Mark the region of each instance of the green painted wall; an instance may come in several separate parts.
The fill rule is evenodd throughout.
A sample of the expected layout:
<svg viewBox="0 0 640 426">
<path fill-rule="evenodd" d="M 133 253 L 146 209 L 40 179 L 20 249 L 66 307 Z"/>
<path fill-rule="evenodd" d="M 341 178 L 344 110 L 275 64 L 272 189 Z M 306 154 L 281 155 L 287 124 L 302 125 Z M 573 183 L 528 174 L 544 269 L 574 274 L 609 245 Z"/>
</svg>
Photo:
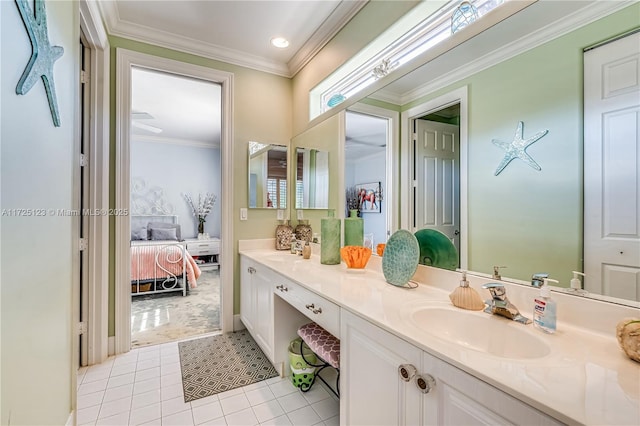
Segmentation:
<svg viewBox="0 0 640 426">
<path fill-rule="evenodd" d="M 255 238 L 273 238 L 277 223 L 275 209 L 250 209 L 249 214 L 249 221 L 239 222 L 239 207 L 248 207 L 248 144 L 250 140 L 261 142 L 288 145 L 292 135 L 292 101 L 291 80 L 283 77 L 160 47 L 117 37 L 110 37 L 111 55 L 111 101 L 110 184 L 110 206 L 115 206 L 115 96 L 116 49 L 121 48 L 233 73 L 234 75 L 233 111 L 234 155 L 233 221 L 234 237 L 234 264 L 221 267 L 232 267 L 234 272 L 234 313 L 239 313 L 239 265 L 237 253 L 237 240 Z M 109 336 L 115 335 L 115 266 L 112 260 L 110 266 L 109 313 Z M 112 218 L 110 236 L 110 259 L 114 259 L 115 223 Z"/>
<path fill-rule="evenodd" d="M 507 265 L 502 275 L 527 280 L 536 272 L 547 272 L 567 287 L 573 270 L 582 270 L 582 217 L 583 97 L 582 56 L 583 48 L 639 26 L 640 4 L 636 3 L 626 9 L 476 74 L 464 80 L 403 106 L 404 110 L 465 85 L 469 91 L 468 156 L 469 270 L 490 273 L 493 265 Z M 524 121 L 524 138 L 544 129 L 550 130 L 547 135 L 526 150 L 543 169 L 539 172 L 519 160 L 514 160 L 496 177 L 494 172 L 505 152 L 491 143 L 493 138 L 512 141 L 518 121 Z"/>
</svg>

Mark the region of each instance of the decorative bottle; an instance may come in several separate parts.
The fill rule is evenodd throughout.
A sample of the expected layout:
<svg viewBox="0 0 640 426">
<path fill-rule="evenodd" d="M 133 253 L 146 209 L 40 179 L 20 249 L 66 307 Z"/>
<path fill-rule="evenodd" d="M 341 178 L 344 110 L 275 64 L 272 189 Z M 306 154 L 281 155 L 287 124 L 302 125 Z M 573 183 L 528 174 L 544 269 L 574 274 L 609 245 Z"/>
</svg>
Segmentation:
<svg viewBox="0 0 640 426">
<path fill-rule="evenodd" d="M 276 232 L 275 239 L 276 250 L 290 250 L 291 246 L 291 241 L 293 234 L 293 228 L 288 225 L 288 220 L 283 220 L 283 223 L 279 224 L 276 228 Z"/>
<path fill-rule="evenodd" d="M 341 260 L 340 253 L 341 227 L 341 220 L 335 217 L 334 210 L 328 210 L 328 217 L 321 219 L 321 264 L 332 265 L 340 264 Z"/>
<path fill-rule="evenodd" d="M 296 239 L 306 242 L 311 242 L 312 238 L 312 229 L 307 220 L 303 220 L 301 219 L 297 225 L 295 231 Z"/>
<path fill-rule="evenodd" d="M 363 219 L 357 216 L 358 211 L 355 209 L 349 210 L 350 216 L 344 220 L 344 246 L 363 246 L 364 242 L 364 228 Z"/>
</svg>

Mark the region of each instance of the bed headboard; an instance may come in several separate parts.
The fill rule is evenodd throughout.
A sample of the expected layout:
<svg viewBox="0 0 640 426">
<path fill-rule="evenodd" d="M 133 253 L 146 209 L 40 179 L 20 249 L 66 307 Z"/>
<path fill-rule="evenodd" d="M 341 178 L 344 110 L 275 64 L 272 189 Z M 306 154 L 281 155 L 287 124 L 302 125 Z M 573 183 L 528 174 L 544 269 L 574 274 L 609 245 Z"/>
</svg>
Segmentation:
<svg viewBox="0 0 640 426">
<path fill-rule="evenodd" d="M 147 225 L 152 222 L 157 223 L 165 223 L 169 225 L 176 225 L 178 238 L 181 239 L 180 234 L 180 226 L 178 222 L 178 215 L 130 215 L 131 233 L 131 240 L 148 239 L 147 230 Z M 141 235 L 137 235 L 140 231 Z"/>
<path fill-rule="evenodd" d="M 134 229 L 142 227 L 146 227 L 149 222 L 159 222 L 173 224 L 178 224 L 178 215 L 130 215 L 131 223 L 131 229 Z"/>
</svg>

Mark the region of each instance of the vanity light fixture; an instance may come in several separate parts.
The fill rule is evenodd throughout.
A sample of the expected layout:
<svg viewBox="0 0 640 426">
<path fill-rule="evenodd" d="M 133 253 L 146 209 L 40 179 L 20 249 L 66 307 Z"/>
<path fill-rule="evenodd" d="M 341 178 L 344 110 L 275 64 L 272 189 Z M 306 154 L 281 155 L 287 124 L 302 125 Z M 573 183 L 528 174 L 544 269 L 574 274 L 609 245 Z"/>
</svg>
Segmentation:
<svg viewBox="0 0 640 426">
<path fill-rule="evenodd" d="M 278 48 L 285 48 L 289 46 L 289 42 L 286 38 L 282 37 L 273 37 L 270 41 L 270 43 L 274 46 Z"/>
</svg>

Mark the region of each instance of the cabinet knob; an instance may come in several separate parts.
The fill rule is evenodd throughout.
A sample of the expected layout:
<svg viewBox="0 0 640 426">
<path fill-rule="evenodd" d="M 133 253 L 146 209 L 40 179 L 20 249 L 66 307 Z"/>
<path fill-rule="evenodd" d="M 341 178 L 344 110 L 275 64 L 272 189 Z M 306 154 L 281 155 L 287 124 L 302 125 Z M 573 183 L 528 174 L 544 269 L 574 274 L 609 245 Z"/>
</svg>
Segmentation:
<svg viewBox="0 0 640 426">
<path fill-rule="evenodd" d="M 434 388 L 436 384 L 435 380 L 432 375 L 427 374 L 422 375 L 417 375 L 415 381 L 416 385 L 424 395 L 428 393 Z"/>
<path fill-rule="evenodd" d="M 317 308 L 312 310 L 313 313 L 316 314 L 321 314 L 322 312 L 322 308 L 320 307 Z"/>
<path fill-rule="evenodd" d="M 313 304 L 307 304 L 305 307 L 310 310 L 311 310 L 315 309 L 315 305 Z"/>
<path fill-rule="evenodd" d="M 417 371 L 417 369 L 411 364 L 403 364 L 398 367 L 398 371 L 401 379 L 406 382 L 408 382 L 416 375 Z"/>
<path fill-rule="evenodd" d="M 252 267 L 248 267 L 247 270 L 250 274 L 254 274 L 256 271 L 256 269 Z"/>
<path fill-rule="evenodd" d="M 279 285 L 275 287 L 277 288 L 276 289 L 280 290 L 282 292 L 287 292 L 288 290 L 288 288 L 283 285 Z"/>
</svg>

